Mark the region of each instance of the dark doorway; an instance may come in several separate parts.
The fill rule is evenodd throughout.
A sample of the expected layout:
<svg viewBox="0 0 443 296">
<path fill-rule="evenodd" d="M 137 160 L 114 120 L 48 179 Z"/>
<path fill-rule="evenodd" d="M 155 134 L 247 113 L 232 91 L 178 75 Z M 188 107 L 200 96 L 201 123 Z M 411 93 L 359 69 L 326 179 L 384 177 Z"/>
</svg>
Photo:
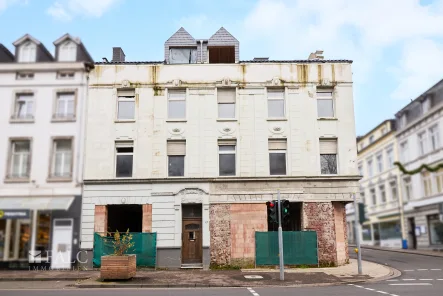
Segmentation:
<svg viewBox="0 0 443 296">
<path fill-rule="evenodd" d="M 130 232 L 142 232 L 142 205 L 108 205 L 108 232 L 114 232 L 117 230 L 120 232 L 125 232 L 129 229 Z"/>
<path fill-rule="evenodd" d="M 188 205 L 182 205 L 182 264 L 202 264 L 202 204 L 190 204 Z"/>
<path fill-rule="evenodd" d="M 221 47 L 208 47 L 209 53 L 209 63 L 235 63 L 235 47 L 233 46 L 223 46 Z"/>
<path fill-rule="evenodd" d="M 288 220 L 286 223 L 282 223 L 282 230 L 285 231 L 301 231 L 302 229 L 302 203 L 300 202 L 290 202 L 289 205 L 290 205 L 289 210 L 290 215 Z M 278 223 L 272 223 L 268 216 L 268 231 L 278 231 Z"/>
<path fill-rule="evenodd" d="M 415 220 L 413 217 L 408 219 L 409 227 L 409 231 L 408 233 L 410 245 L 412 249 L 416 249 L 417 247 L 417 239 L 415 231 L 416 226 L 415 221 Z"/>
</svg>

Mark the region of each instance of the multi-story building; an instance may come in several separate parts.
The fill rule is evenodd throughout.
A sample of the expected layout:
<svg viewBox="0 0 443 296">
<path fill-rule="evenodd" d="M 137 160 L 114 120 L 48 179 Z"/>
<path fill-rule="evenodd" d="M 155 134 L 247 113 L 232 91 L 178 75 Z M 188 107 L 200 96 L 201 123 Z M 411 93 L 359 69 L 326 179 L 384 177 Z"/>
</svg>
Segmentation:
<svg viewBox="0 0 443 296">
<path fill-rule="evenodd" d="M 398 159 L 396 140 L 395 134 L 396 130 L 395 120 L 391 119 L 383 122 L 363 136 L 357 138 L 358 160 L 357 164 L 359 173 L 362 177 L 360 184 L 359 201 L 365 204 L 367 221 L 361 227 L 361 240 L 362 244 L 371 245 L 378 245 L 385 247 L 402 248 L 402 231 L 400 207 L 402 200 L 402 192 L 399 186 L 401 183 L 399 169 L 394 164 Z M 348 237 L 351 242 L 355 242 L 355 213 L 353 204 L 347 204 L 348 228 Z"/>
<path fill-rule="evenodd" d="M 316 230 L 318 234 L 319 261 L 335 264 L 344 264 L 348 258 L 347 248 L 345 204 L 352 200 L 352 192 L 358 191 L 351 62 L 347 60 L 324 60 L 318 51 L 305 60 L 274 61 L 262 57 L 247 61 L 239 61 L 239 42 L 222 27 L 209 39 L 195 39 L 182 28 L 165 42 L 165 62 L 127 62 L 121 48 L 114 48 L 112 61 L 97 62 L 91 74 L 88 105 L 81 248 L 86 251 L 93 250 L 94 233 L 113 231 L 157 232 L 157 267 L 179 267 L 185 264 L 208 267 L 210 263 L 243 265 L 253 263 L 255 255 L 254 235 L 256 231 L 268 231 L 266 202 L 275 199 L 279 189 L 283 198 L 291 202 L 292 230 Z"/>
<path fill-rule="evenodd" d="M 399 148 L 400 161 L 408 171 L 419 168 L 423 163 L 433 167 L 443 162 L 443 148 L 440 136 L 443 123 L 443 79 L 395 114 L 398 128 L 396 135 Z M 443 170 L 434 173 L 423 169 L 420 173 L 403 176 L 404 200 L 404 208 L 408 237 L 408 244 L 410 248 L 443 248 L 443 242 L 443 218 L 443 193 Z"/>
<path fill-rule="evenodd" d="M 80 241 L 80 217 L 81 209 L 84 120 L 88 87 L 88 73 L 93 66 L 93 61 L 79 39 L 66 34 L 55 41 L 55 57 L 51 54 L 41 42 L 27 34 L 14 42 L 15 54 L 11 53 L 6 47 L 0 44 L 0 96 L 1 100 L 0 121 L 0 266 L 8 268 L 28 267 L 28 253 L 35 257 L 34 262 L 50 263 L 52 268 L 67 268 L 76 256 Z"/>
</svg>

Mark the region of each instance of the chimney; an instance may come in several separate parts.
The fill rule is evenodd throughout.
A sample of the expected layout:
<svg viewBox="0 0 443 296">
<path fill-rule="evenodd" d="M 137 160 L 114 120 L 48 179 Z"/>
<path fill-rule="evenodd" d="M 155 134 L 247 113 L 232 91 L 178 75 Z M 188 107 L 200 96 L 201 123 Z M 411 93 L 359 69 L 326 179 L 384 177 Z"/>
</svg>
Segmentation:
<svg viewBox="0 0 443 296">
<path fill-rule="evenodd" d="M 269 61 L 269 57 L 255 57 L 253 60 L 253 61 L 258 62 L 264 62 Z"/>
<path fill-rule="evenodd" d="M 324 59 L 323 52 L 325 51 L 321 50 L 316 50 L 315 52 L 310 54 L 308 58 L 310 60 L 322 60 Z"/>
<path fill-rule="evenodd" d="M 112 62 L 124 62 L 125 60 L 125 55 L 121 47 L 113 47 L 113 53 Z"/>
</svg>

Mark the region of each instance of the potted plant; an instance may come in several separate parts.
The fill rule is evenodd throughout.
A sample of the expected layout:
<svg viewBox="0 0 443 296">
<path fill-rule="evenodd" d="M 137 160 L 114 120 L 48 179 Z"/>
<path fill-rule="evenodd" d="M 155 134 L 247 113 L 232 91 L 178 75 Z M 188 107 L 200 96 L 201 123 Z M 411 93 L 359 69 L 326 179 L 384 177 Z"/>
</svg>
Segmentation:
<svg viewBox="0 0 443 296">
<path fill-rule="evenodd" d="M 134 242 L 132 240 L 132 234 L 130 234 L 129 229 L 124 233 L 119 233 L 118 230 L 114 233 L 114 237 L 113 244 L 114 252 L 112 255 L 102 256 L 101 259 L 101 265 L 100 276 L 102 280 L 111 280 L 109 279 L 118 280 L 126 280 L 134 277 L 136 273 L 136 254 L 126 254 L 126 252 L 134 246 Z"/>
</svg>

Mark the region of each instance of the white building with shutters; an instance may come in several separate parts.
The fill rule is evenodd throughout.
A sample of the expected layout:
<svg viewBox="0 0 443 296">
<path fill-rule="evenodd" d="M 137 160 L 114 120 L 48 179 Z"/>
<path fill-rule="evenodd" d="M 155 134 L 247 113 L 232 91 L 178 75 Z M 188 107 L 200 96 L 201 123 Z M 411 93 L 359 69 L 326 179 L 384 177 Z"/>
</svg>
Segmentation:
<svg viewBox="0 0 443 296">
<path fill-rule="evenodd" d="M 14 43 L 16 53 L 12 53 L 0 43 L 0 96 L 1 100 L 0 119 L 0 268 L 28 268 L 28 258 L 53 268 L 69 268 L 77 255 L 80 237 L 80 223 L 84 134 L 85 125 L 84 118 L 87 97 L 88 73 L 93 66 L 92 59 L 79 39 L 66 34 L 54 42 L 56 55 L 51 54 L 40 41 L 29 35 L 25 35 Z M 38 260 L 33 259 L 34 253 Z"/>
<path fill-rule="evenodd" d="M 261 58 L 248 61 L 239 61 L 239 42 L 223 28 L 208 39 L 196 40 L 182 28 L 165 43 L 165 62 L 126 62 L 121 48 L 114 48 L 113 60 L 97 63 L 91 73 L 88 106 L 84 178 L 85 182 L 82 212 L 82 231 L 81 248 L 92 254 L 95 236 L 115 231 L 152 232 L 157 233 L 157 248 L 156 265 L 162 267 L 207 267 L 211 264 L 252 265 L 255 257 L 255 231 L 273 231 L 274 225 L 268 221 L 266 202 L 275 199 L 279 189 L 283 198 L 290 201 L 291 218 L 284 230 L 314 230 L 318 233 L 319 261 L 342 265 L 348 260 L 346 230 L 345 204 L 352 200 L 352 193 L 358 191 L 351 60 L 324 60 L 318 51 L 305 60 L 275 61 Z"/>
</svg>

